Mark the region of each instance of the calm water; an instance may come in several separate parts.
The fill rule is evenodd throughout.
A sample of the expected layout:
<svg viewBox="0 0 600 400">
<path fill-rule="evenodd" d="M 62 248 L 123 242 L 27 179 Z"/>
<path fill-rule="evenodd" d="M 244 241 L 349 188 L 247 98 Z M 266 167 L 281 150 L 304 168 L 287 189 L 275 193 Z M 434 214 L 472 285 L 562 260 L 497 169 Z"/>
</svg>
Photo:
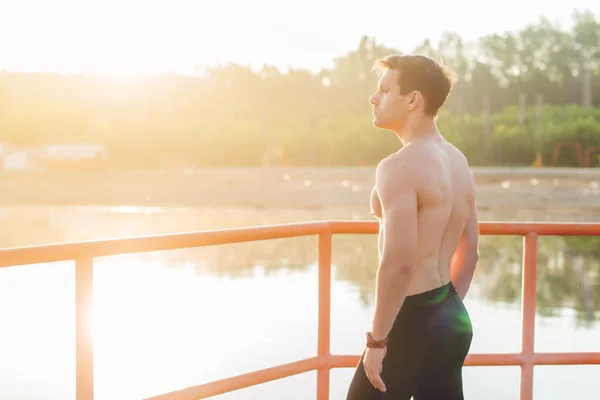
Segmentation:
<svg viewBox="0 0 600 400">
<path fill-rule="evenodd" d="M 317 355 L 317 237 L 307 237 L 97 259 L 95 266 L 95 377 L 97 399 L 136 399 Z M 0 269 L 0 399 L 74 399 L 74 266 L 68 262 Z M 20 208 L 0 208 L 0 247 L 6 247 L 132 235 L 327 219 L 369 219 L 369 215 L 352 209 L 318 210 L 153 209 L 82 207 L 26 207 Z M 600 351 L 599 301 L 600 241 L 572 238 L 540 238 L 536 334 L 536 351 Z M 472 352 L 518 352 L 520 348 L 520 305 L 522 246 L 521 238 L 483 237 L 481 251 L 482 257 L 470 295 L 465 301 L 475 329 Z M 334 237 L 332 299 L 332 352 L 336 354 L 360 354 L 372 314 L 374 277 L 377 266 L 376 235 L 346 235 Z M 589 398 L 600 390 L 600 367 L 592 366 L 536 367 L 534 399 Z M 465 367 L 464 377 L 467 399 L 518 399 L 519 367 Z M 215 399 L 315 399 L 316 371 L 220 396 Z M 331 371 L 331 400 L 343 399 L 353 370 L 338 369 Z M 210 345 L 214 336 L 226 341 L 226 346 Z"/>
</svg>

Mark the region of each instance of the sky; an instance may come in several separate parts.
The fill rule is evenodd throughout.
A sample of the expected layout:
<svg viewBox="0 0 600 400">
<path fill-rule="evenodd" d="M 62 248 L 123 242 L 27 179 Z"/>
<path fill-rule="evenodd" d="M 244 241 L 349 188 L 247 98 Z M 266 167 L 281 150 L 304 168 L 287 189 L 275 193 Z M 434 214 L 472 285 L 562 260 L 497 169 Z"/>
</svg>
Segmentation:
<svg viewBox="0 0 600 400">
<path fill-rule="evenodd" d="M 377 42 L 409 53 L 426 38 L 436 41 L 444 31 L 456 32 L 469 41 L 484 35 L 518 30 L 544 16 L 568 29 L 574 9 L 588 9 L 600 17 L 600 0 L 578 0 L 551 3 L 546 0 L 505 0 L 491 3 L 468 0 L 409 2 L 394 0 L 310 0 L 292 1 L 270 0 L 144 0 L 106 0 L 98 1 L 76 0 L 0 0 L 0 70 L 74 72 L 92 71 L 127 74 L 138 74 L 172 71 L 182 73 L 196 73 L 197 67 L 235 62 L 257 69 L 264 64 L 272 64 L 285 71 L 288 67 L 305 68 L 315 71 L 331 65 L 333 59 L 355 49 L 362 34 L 375 37 Z"/>
</svg>

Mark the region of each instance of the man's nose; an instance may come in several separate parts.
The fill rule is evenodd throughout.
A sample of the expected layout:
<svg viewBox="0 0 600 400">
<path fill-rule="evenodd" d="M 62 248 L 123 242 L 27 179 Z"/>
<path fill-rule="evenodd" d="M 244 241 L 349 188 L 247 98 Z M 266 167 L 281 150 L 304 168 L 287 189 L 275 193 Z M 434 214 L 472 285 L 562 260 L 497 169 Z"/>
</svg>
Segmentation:
<svg viewBox="0 0 600 400">
<path fill-rule="evenodd" d="M 376 94 L 374 95 L 369 99 L 369 103 L 373 105 L 377 104 L 377 96 Z"/>
</svg>

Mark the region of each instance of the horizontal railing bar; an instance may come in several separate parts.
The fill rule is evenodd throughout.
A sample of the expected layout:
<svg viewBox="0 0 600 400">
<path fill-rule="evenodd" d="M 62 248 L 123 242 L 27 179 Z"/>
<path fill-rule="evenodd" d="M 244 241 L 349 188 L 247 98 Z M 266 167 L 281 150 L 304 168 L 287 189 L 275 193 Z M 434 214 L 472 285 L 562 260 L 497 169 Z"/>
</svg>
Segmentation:
<svg viewBox="0 0 600 400">
<path fill-rule="evenodd" d="M 310 222 L 243 228 L 224 229 L 172 234 L 165 234 L 70 243 L 4 249 L 0 249 L 0 267 L 46 263 L 70 260 L 85 257 L 98 257 L 159 251 L 247 242 L 314 235 L 327 231 L 329 222 Z"/>
<path fill-rule="evenodd" d="M 600 223 L 578 223 L 522 222 L 517 222 L 487 221 L 479 223 L 479 230 L 482 235 L 525 235 L 529 233 L 536 233 L 541 236 L 593 236 L 600 235 Z M 328 221 L 332 234 L 361 234 L 378 233 L 379 226 L 377 222 L 373 221 Z"/>
<path fill-rule="evenodd" d="M 147 398 L 146 400 L 194 400 L 201 399 L 245 388 L 303 373 L 318 369 L 327 364 L 327 358 L 318 356 L 307 359 L 256 371 L 208 383 L 179 390 Z"/>
<path fill-rule="evenodd" d="M 532 364 L 537 365 L 591 365 L 600 364 L 600 353 L 535 353 L 532 358 Z M 487 354 L 484 353 L 480 354 L 469 354 L 465 361 L 465 366 L 518 366 L 525 363 L 525 359 L 520 353 L 495 353 Z M 360 359 L 360 355 L 332 355 L 330 359 L 331 361 L 330 368 L 351 368 L 356 367 Z"/>
<path fill-rule="evenodd" d="M 331 230 L 332 234 L 373 234 L 378 233 L 379 227 L 379 223 L 375 221 L 328 221 L 329 227 Z"/>
<path fill-rule="evenodd" d="M 547 222 L 539 223 L 529 222 L 525 223 L 515 222 L 496 222 L 486 221 L 479 224 L 481 234 L 486 235 L 526 235 L 530 233 L 535 233 L 539 236 L 596 236 L 600 235 L 600 223 L 551 223 Z"/>
<path fill-rule="evenodd" d="M 46 263 L 70 260 L 85 257 L 98 257 L 159 251 L 257 241 L 315 235 L 329 230 L 333 233 L 345 234 L 378 233 L 378 223 L 374 221 L 316 221 L 245 228 L 238 228 L 171 234 L 165 234 L 103 240 L 12 248 L 0 250 L 0 267 Z M 480 233 L 488 235 L 524 235 L 533 231 L 541 235 L 578 236 L 593 236 L 600 235 L 600 223 L 526 223 L 504 222 L 480 222 Z"/>
<path fill-rule="evenodd" d="M 537 353 L 533 355 L 533 365 L 589 365 L 600 364 L 600 352 L 592 352 L 588 353 Z"/>
<path fill-rule="evenodd" d="M 149 398 L 146 400 L 181 400 L 205 398 L 287 377 L 317 369 L 324 366 L 331 368 L 355 368 L 361 357 L 357 355 L 331 355 L 328 360 L 323 357 L 316 357 L 249 373 L 180 390 Z M 535 353 L 532 360 L 534 365 L 593 365 L 600 364 L 600 353 Z M 525 363 L 522 355 L 517 353 L 497 353 L 495 354 L 468 354 L 464 366 L 519 366 Z"/>
</svg>

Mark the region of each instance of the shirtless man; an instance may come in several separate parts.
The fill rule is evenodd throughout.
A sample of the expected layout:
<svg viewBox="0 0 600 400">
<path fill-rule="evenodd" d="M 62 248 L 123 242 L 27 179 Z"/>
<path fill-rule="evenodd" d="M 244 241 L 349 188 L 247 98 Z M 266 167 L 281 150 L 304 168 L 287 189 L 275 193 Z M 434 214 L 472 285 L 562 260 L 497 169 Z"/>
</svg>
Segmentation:
<svg viewBox="0 0 600 400">
<path fill-rule="evenodd" d="M 465 156 L 441 136 L 436 123 L 437 113 L 449 94 L 454 80 L 450 70 L 429 58 L 415 55 L 392 55 L 377 61 L 376 65 L 383 72 L 376 92 L 370 100 L 373 110 L 373 123 L 375 127 L 395 132 L 404 145 L 400 150 L 381 161 L 376 170 L 376 183 L 371 195 L 371 210 L 381 223 L 378 237 L 379 263 L 376 278 L 376 297 L 372 324 L 366 339 L 366 348 L 355 371 L 346 400 L 388 399 L 392 400 L 463 399 L 462 366 L 470 347 L 473 333 L 470 319 L 462 301 L 470 287 L 478 257 L 478 220 L 476 211 L 474 181 Z"/>
</svg>

